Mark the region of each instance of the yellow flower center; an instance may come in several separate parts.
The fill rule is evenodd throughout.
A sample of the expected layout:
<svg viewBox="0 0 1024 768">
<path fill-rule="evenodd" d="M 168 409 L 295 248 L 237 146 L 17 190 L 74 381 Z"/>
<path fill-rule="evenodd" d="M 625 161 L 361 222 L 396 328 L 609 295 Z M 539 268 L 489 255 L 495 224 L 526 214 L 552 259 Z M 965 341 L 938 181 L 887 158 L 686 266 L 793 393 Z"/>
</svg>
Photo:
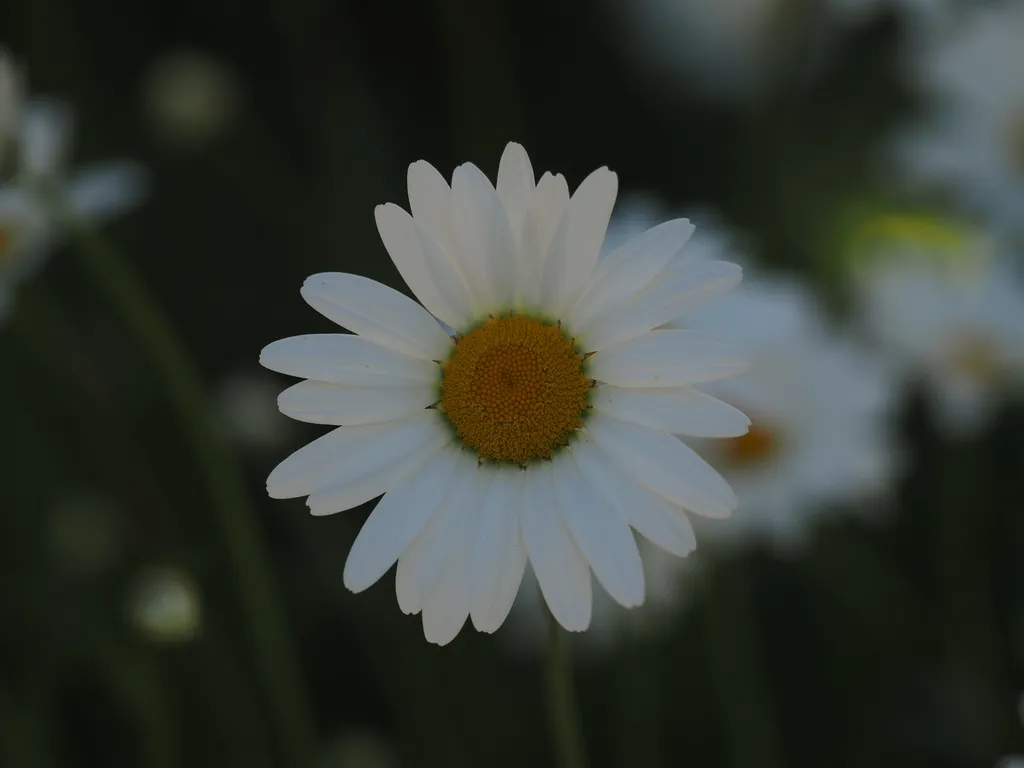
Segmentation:
<svg viewBox="0 0 1024 768">
<path fill-rule="evenodd" d="M 585 357 L 576 350 L 573 340 L 566 337 L 557 326 L 527 316 L 511 315 L 490 320 L 458 340 L 451 356 L 443 365 L 441 406 L 462 442 L 475 450 L 482 459 L 522 464 L 538 458 L 550 458 L 558 448 L 567 444 L 572 432 L 580 427 L 593 381 L 584 374 L 582 366 Z"/>
<path fill-rule="evenodd" d="M 733 466 L 747 466 L 763 461 L 775 453 L 778 447 L 778 434 L 773 429 L 753 423 L 746 434 L 723 441 L 723 449 L 726 462 Z"/>
</svg>

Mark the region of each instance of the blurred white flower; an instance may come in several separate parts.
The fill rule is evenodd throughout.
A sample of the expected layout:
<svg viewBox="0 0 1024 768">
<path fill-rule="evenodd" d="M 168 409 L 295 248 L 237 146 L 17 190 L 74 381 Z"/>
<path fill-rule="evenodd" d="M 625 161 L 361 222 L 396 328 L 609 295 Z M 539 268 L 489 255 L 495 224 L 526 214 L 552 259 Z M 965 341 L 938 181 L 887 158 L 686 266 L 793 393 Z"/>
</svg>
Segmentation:
<svg viewBox="0 0 1024 768">
<path fill-rule="evenodd" d="M 745 411 L 753 423 L 747 434 L 727 441 L 710 441 L 699 449 L 736 489 L 739 507 L 730 522 L 699 529 L 698 533 L 725 545 L 760 540 L 785 549 L 802 543 L 817 518 L 835 505 L 869 498 L 884 490 L 897 465 L 889 428 L 895 385 L 890 368 L 848 334 L 830 326 L 827 316 L 804 285 L 794 280 L 749 274 L 743 286 L 723 300 L 671 325 L 713 332 L 739 345 L 755 361 L 749 373 L 715 384 L 707 391 Z"/>
<path fill-rule="evenodd" d="M 777 53 L 779 16 L 785 9 L 785 3 L 777 0 L 611 0 L 612 10 L 621 21 L 621 42 L 627 55 L 635 59 L 637 64 L 665 82 L 681 77 L 693 88 L 712 98 L 728 101 L 746 100 L 761 89 Z"/>
<path fill-rule="evenodd" d="M 238 111 L 240 98 L 238 85 L 230 72 L 215 58 L 195 51 L 183 50 L 163 55 L 153 66 L 148 75 L 144 95 L 146 108 L 154 127 L 165 140 L 182 147 L 193 147 L 212 140 L 227 127 Z"/>
<path fill-rule="evenodd" d="M 890 10 L 899 15 L 908 25 L 912 33 L 934 31 L 938 25 L 950 19 L 953 6 L 952 0 L 827 0 L 828 11 L 835 18 L 846 23 L 859 24 L 886 10 Z"/>
<path fill-rule="evenodd" d="M 128 601 L 128 613 L 130 620 L 137 630 L 152 641 L 162 643 L 179 643 L 193 639 L 201 629 L 201 603 L 197 588 L 188 576 L 173 568 L 156 568 L 140 574 L 132 586 Z"/>
<path fill-rule="evenodd" d="M 10 54 L 4 49 L 0 47 L 0 174 L 4 171 L 8 145 L 13 142 L 20 129 L 23 99 L 21 75 L 16 63 Z"/>
<path fill-rule="evenodd" d="M 216 390 L 216 400 L 221 428 L 226 436 L 246 449 L 259 450 L 276 447 L 285 442 L 291 432 L 292 422 L 281 414 L 277 406 L 279 386 L 275 380 L 261 372 L 236 371 L 226 376 L 219 383 Z"/>
<path fill-rule="evenodd" d="M 0 321 L 9 310 L 16 287 L 34 274 L 44 262 L 63 227 L 48 195 L 60 197 L 73 215 L 87 221 L 102 221 L 135 204 L 143 196 L 145 181 L 143 170 L 132 162 L 120 161 L 88 166 L 69 175 L 65 171 L 66 159 L 73 131 L 73 123 L 69 109 L 61 103 L 49 100 L 34 100 L 26 104 L 15 147 L 16 167 L 14 176 L 0 186 Z"/>
<path fill-rule="evenodd" d="M 1024 219 L 1024 75 L 1024 3 L 1006 2 L 976 7 L 955 25 L 948 25 L 948 34 L 937 36 L 919 48 L 910 68 L 927 96 L 934 100 L 927 118 L 899 140 L 898 151 L 914 182 L 937 187 L 974 212 L 1009 226 L 1019 226 Z"/>
<path fill-rule="evenodd" d="M 996 404 L 1009 392 L 1024 372 L 1024 285 L 1010 264 L 995 253 L 996 245 L 979 238 L 968 241 L 959 259 L 927 250 L 903 248 L 891 253 L 880 253 L 866 265 L 860 280 L 862 322 L 890 352 L 896 365 L 901 366 L 906 374 L 922 379 L 941 426 L 954 435 L 965 435 L 984 427 Z"/>
<path fill-rule="evenodd" d="M 753 422 L 747 434 L 726 440 L 706 441 L 696 447 L 735 487 L 739 506 L 729 521 L 698 524 L 698 538 L 725 543 L 763 538 L 778 546 L 798 545 L 816 517 L 837 503 L 849 502 L 881 492 L 898 465 L 888 423 L 895 402 L 894 369 L 848 333 L 832 328 L 822 309 L 805 285 L 793 280 L 746 273 L 743 284 L 729 295 L 667 326 L 702 331 L 735 342 L 754 363 L 749 372 L 703 388 L 747 414 Z M 734 239 L 707 214 L 692 216 L 698 227 L 685 252 L 690 259 L 712 262 L 724 258 L 742 264 Z M 653 199 L 633 195 L 617 209 L 609 229 L 609 240 L 624 239 L 665 213 Z"/>
</svg>

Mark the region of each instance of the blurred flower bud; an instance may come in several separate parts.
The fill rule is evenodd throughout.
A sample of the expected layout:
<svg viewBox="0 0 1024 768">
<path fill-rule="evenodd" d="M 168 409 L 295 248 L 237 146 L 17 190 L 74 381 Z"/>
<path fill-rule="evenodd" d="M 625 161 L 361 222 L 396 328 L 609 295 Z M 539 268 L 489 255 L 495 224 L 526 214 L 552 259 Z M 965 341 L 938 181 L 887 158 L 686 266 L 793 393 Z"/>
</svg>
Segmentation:
<svg viewBox="0 0 1024 768">
<path fill-rule="evenodd" d="M 173 568 L 156 568 L 140 574 L 131 588 L 128 606 L 129 619 L 139 632 L 154 642 L 169 644 L 185 642 L 195 638 L 201 627 L 201 606 L 198 591 L 191 579 L 185 574 Z"/>
<path fill-rule="evenodd" d="M 278 411 L 276 399 L 282 387 L 274 378 L 259 373 L 237 372 L 228 375 L 222 379 L 217 388 L 217 401 L 221 427 L 228 438 L 242 447 L 256 451 L 280 445 L 287 437 L 291 422 Z"/>
<path fill-rule="evenodd" d="M 204 54 L 193 51 L 179 51 L 165 55 L 157 61 L 148 75 L 144 96 L 148 115 L 161 138 L 181 148 L 191 148 L 212 140 L 227 127 L 238 111 L 239 103 L 239 91 L 234 77 L 216 60 Z"/>
<path fill-rule="evenodd" d="M 398 764 L 394 751 L 380 736 L 368 731 L 349 731 L 339 736 L 328 749 L 323 764 L 324 768 L 395 768 Z"/>
</svg>

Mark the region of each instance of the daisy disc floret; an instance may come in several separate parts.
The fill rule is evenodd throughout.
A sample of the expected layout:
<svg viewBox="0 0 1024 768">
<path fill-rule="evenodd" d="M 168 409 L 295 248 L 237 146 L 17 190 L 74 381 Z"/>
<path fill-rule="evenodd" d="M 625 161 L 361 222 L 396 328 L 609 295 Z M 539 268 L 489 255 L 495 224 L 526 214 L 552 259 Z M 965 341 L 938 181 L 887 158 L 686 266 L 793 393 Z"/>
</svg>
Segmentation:
<svg viewBox="0 0 1024 768">
<path fill-rule="evenodd" d="M 536 459 L 550 459 L 557 449 L 568 444 L 571 434 L 582 426 L 592 381 L 582 370 L 584 357 L 558 327 L 527 316 L 511 315 L 491 319 L 456 342 L 452 355 L 442 366 L 441 406 L 461 441 L 485 460 L 523 464 Z"/>
<path fill-rule="evenodd" d="M 383 496 L 363 526 L 345 564 L 344 583 L 355 592 L 370 587 L 396 563 L 397 600 L 404 613 L 421 613 L 426 639 L 444 645 L 471 619 L 477 630 L 493 632 L 505 621 L 529 561 L 552 614 L 567 630 L 586 630 L 592 613 L 591 572 L 616 602 L 631 608 L 644 600 L 644 573 L 633 530 L 675 555 L 686 555 L 696 545 L 687 513 L 724 518 L 736 505 L 731 488 L 678 436 L 732 437 L 745 433 L 749 422 L 738 410 L 693 388 L 741 371 L 745 364 L 736 349 L 692 331 L 658 328 L 734 287 L 741 269 L 726 262 L 689 263 L 677 256 L 694 228 L 682 218 L 654 227 L 599 258 L 617 189 L 617 176 L 603 167 L 589 176 L 571 196 L 563 176 L 546 173 L 537 182 L 525 150 L 513 142 L 502 156 L 496 187 L 472 164 L 457 167 L 450 184 L 425 161 L 411 164 L 408 177 L 411 214 L 391 203 L 376 208 L 377 226 L 386 249 L 420 304 L 379 283 L 352 274 L 319 274 L 307 279 L 301 294 L 318 311 L 353 333 L 310 335 L 281 340 L 262 350 L 261 363 L 272 370 L 306 379 L 281 393 L 278 407 L 291 418 L 338 427 L 288 457 L 268 477 L 268 492 L 275 498 L 305 497 L 313 515 L 332 514 Z"/>
</svg>

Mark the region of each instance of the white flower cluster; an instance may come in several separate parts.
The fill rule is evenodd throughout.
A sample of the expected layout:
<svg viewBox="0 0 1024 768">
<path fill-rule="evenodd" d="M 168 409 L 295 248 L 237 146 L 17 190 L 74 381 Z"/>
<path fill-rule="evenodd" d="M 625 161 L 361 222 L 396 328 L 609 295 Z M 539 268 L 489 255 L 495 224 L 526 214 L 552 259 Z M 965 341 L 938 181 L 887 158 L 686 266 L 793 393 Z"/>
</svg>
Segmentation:
<svg viewBox="0 0 1024 768">
<path fill-rule="evenodd" d="M 74 130 L 72 115 L 68 106 L 51 99 L 27 99 L 24 94 L 22 74 L 9 55 L 0 52 L 0 323 L 10 310 L 17 287 L 39 270 L 59 238 L 63 227 L 62 216 L 67 213 L 82 220 L 102 221 L 134 205 L 141 199 L 145 187 L 144 172 L 133 162 L 121 161 L 92 165 L 72 173 L 67 171 L 67 159 Z"/>
</svg>

